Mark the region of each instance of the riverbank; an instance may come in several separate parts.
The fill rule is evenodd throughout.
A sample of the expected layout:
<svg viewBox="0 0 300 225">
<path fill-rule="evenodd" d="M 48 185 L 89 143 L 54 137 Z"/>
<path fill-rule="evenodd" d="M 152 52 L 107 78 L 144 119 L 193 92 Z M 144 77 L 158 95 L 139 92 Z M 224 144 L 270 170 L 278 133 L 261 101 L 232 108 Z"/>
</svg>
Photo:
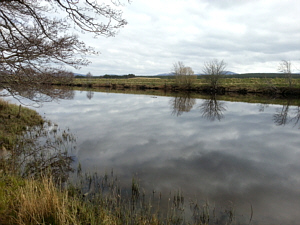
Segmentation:
<svg viewBox="0 0 300 225">
<path fill-rule="evenodd" d="M 43 118 L 35 111 L 27 108 L 20 105 L 11 104 L 3 99 L 0 99 L 0 122 L 1 126 L 0 131 L 0 150 L 11 150 L 15 144 L 17 136 L 21 134 L 26 131 L 27 127 L 37 126 L 38 125 L 42 125 L 44 122 Z"/>
<path fill-rule="evenodd" d="M 174 91 L 190 91 L 200 93 L 212 93 L 212 92 L 221 94 L 228 93 L 238 93 L 242 94 L 253 93 L 280 95 L 286 96 L 295 95 L 300 95 L 300 79 L 293 79 L 291 88 L 286 79 L 282 78 L 225 78 L 221 80 L 220 84 L 216 90 L 214 90 L 207 84 L 205 80 L 199 78 L 194 81 L 191 87 L 186 88 L 175 84 L 175 78 L 161 78 L 137 77 L 139 78 L 119 79 L 97 78 L 75 78 L 73 82 L 68 84 L 69 86 L 86 87 L 96 88 L 98 87 L 116 90 L 136 89 L 141 90 L 153 89 L 157 90 Z M 67 85 L 65 84 L 54 83 L 57 85 Z"/>
</svg>

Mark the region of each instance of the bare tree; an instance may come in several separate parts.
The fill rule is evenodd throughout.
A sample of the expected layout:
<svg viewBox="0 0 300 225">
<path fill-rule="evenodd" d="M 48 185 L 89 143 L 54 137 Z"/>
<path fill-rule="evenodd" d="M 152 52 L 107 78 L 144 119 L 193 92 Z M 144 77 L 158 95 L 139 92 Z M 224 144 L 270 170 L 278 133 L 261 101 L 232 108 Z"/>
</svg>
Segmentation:
<svg viewBox="0 0 300 225">
<path fill-rule="evenodd" d="M 196 77 L 194 74 L 194 72 L 191 67 L 186 67 L 181 61 L 177 61 L 179 62 L 173 64 L 173 72 L 175 76 L 175 83 L 182 88 L 187 88 L 187 89 L 191 88 L 193 84 L 196 79 Z"/>
<path fill-rule="evenodd" d="M 225 74 L 226 63 L 222 60 L 223 61 L 216 60 L 218 59 L 214 59 L 210 61 L 204 63 L 203 70 L 204 75 L 205 73 L 205 78 L 206 80 L 215 91 L 217 89 L 221 79 Z"/>
<path fill-rule="evenodd" d="M 34 0 L 0 0 L 0 89 L 3 88 L 13 92 L 15 84 L 26 86 L 28 88 L 37 89 L 37 86 L 42 83 L 59 82 L 68 82 L 73 78 L 73 74 L 66 71 L 65 64 L 76 68 L 90 64 L 84 56 L 87 54 L 95 54 L 96 52 L 91 48 L 85 45 L 74 32 L 90 32 L 97 36 L 104 36 L 109 37 L 115 35 L 119 29 L 128 23 L 122 18 L 122 12 L 116 8 L 121 4 L 118 0 L 112 0 L 112 5 L 104 4 L 99 4 L 98 1 L 84 0 L 42 0 L 38 1 Z"/>
<path fill-rule="evenodd" d="M 290 88 L 291 86 L 292 88 L 292 76 L 291 65 L 292 65 L 290 61 L 284 60 L 283 60 L 279 63 L 278 70 L 278 71 L 283 73 L 285 76 L 288 82 Z"/>
<path fill-rule="evenodd" d="M 91 83 L 93 75 L 89 72 L 86 74 L 86 79 L 87 85 L 91 87 L 92 84 Z"/>
<path fill-rule="evenodd" d="M 86 75 L 87 78 L 89 79 L 93 77 L 93 76 L 89 71 Z"/>
</svg>

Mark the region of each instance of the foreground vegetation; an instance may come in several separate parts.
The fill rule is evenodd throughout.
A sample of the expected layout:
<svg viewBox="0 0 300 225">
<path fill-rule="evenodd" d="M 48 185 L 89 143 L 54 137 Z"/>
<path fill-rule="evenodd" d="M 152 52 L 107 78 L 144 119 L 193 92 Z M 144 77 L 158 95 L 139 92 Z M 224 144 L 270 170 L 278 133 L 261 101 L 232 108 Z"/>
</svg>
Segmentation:
<svg viewBox="0 0 300 225">
<path fill-rule="evenodd" d="M 25 179 L 15 175 L 0 173 L 0 224 L 6 225 L 13 224 L 59 224 L 63 225 L 68 224 L 105 224 L 109 225 L 114 224 L 175 224 L 235 224 L 234 207 L 224 211 L 218 220 L 216 216 L 216 209 L 206 202 L 202 206 L 195 202 L 190 204 L 193 214 L 191 220 L 186 220 L 184 216 L 183 197 L 179 192 L 171 197 L 168 202 L 169 206 L 165 214 L 163 208 L 159 208 L 160 200 L 159 196 L 148 201 L 140 195 L 140 190 L 137 183 L 132 182 L 132 193 L 130 198 L 122 196 L 121 191 L 111 180 L 105 184 L 109 191 L 108 193 L 101 191 L 96 194 L 90 196 L 81 194 L 81 191 L 77 188 L 69 186 L 68 188 L 59 188 L 50 176 L 43 176 L 39 179 Z"/>
<path fill-rule="evenodd" d="M 22 134 L 29 127 L 43 124 L 44 122 L 41 116 L 34 111 L 24 107 L 11 104 L 4 100 L 0 99 L 0 122 L 1 126 L 0 133 L 0 149 L 4 149 L 11 150 L 15 143 L 17 136 Z"/>
<path fill-rule="evenodd" d="M 112 174 L 103 176 L 82 174 L 79 166 L 77 170 L 76 182 L 69 183 L 68 178 L 72 170 L 70 166 L 72 162 L 66 151 L 68 143 L 72 142 L 72 135 L 49 122 L 45 122 L 35 111 L 11 104 L 1 100 L 0 116 L 1 122 L 6 125 L 0 127 L 1 150 L 0 163 L 0 224 L 112 224 L 231 224 L 235 223 L 234 208 L 230 205 L 229 209 L 221 210 L 219 215 L 214 206 L 210 206 L 207 201 L 200 204 L 196 201 L 190 202 L 191 218 L 185 218 L 184 196 L 178 191 L 164 199 L 160 193 L 149 195 L 143 192 L 137 179 L 133 178 L 130 188 L 121 187 L 116 177 Z M 167 200 L 163 204 L 163 199 Z"/>
</svg>

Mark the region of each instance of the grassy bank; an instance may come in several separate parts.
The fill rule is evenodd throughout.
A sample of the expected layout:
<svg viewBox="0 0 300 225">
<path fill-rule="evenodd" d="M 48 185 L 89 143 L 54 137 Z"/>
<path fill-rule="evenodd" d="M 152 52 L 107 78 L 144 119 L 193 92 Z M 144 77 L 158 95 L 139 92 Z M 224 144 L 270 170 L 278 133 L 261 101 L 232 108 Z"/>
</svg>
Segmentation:
<svg viewBox="0 0 300 225">
<path fill-rule="evenodd" d="M 248 93 L 253 93 L 274 94 L 287 95 L 300 94 L 300 79 L 293 78 L 292 82 L 292 86 L 291 88 L 285 78 L 277 78 L 253 77 L 251 78 L 224 78 L 221 82 L 219 88 L 222 92 L 232 92 L 245 94 Z M 174 78 L 164 78 L 136 77 L 138 78 L 120 79 L 96 78 L 77 78 L 71 83 L 68 85 L 81 87 L 82 86 L 95 88 L 99 87 L 113 89 L 139 89 L 143 90 L 147 89 L 170 90 L 174 91 L 179 90 L 184 90 L 184 88 L 176 85 Z M 209 84 L 202 78 L 197 78 L 193 83 L 189 91 L 200 92 L 210 92 L 211 90 Z"/>
<path fill-rule="evenodd" d="M 68 225 L 91 224 L 124 224 L 118 218 L 104 207 L 97 206 L 85 201 L 77 194 L 69 190 L 56 188 L 57 187 L 50 177 L 43 177 L 38 180 L 28 179 L 24 179 L 17 176 L 0 174 L 0 224 L 4 225 L 17 224 L 27 225 L 30 224 L 45 224 Z M 140 224 L 149 224 L 145 219 L 141 218 Z"/>
<path fill-rule="evenodd" d="M 15 143 L 17 136 L 20 135 L 30 127 L 43 124 L 44 122 L 41 116 L 36 112 L 20 105 L 10 104 L 6 101 L 0 98 L 0 122 L 1 126 L 0 131 L 0 149 L 11 150 Z"/>
</svg>

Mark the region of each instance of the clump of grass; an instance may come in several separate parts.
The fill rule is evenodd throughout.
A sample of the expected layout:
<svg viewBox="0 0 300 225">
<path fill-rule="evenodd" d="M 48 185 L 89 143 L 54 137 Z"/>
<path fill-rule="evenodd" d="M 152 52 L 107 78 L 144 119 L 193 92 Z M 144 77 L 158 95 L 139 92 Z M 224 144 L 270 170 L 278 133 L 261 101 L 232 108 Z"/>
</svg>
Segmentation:
<svg viewBox="0 0 300 225">
<path fill-rule="evenodd" d="M 155 215 L 149 214 L 149 218 L 147 214 L 133 214 L 132 208 L 122 207 L 124 204 L 117 203 L 114 198 L 110 197 L 95 198 L 87 200 L 76 188 L 72 187 L 65 189 L 58 188 L 51 177 L 45 176 L 38 180 L 26 179 L 16 176 L 0 174 L 0 224 L 6 225 L 13 224 L 55 224 L 60 225 L 75 224 L 108 224 L 160 224 Z"/>
<path fill-rule="evenodd" d="M 99 221 L 99 214 L 94 210 L 85 202 L 75 195 L 71 196 L 67 190 L 58 189 L 53 181 L 50 177 L 44 176 L 39 180 L 25 179 L 15 176 L 8 175 L 0 177 L 0 184 L 1 188 L 0 195 L 0 224 L 25 224 L 23 225 L 32 224 L 97 224 Z M 111 220 L 108 215 L 101 217 L 107 221 Z"/>
<path fill-rule="evenodd" d="M 44 122 L 43 118 L 35 111 L 27 108 L 20 105 L 18 106 L 14 104 L 10 104 L 6 101 L 0 98 L 0 125 L 1 123 L 0 132 L 0 149 L 4 147 L 5 149 L 10 150 L 14 146 L 17 136 L 22 134 L 29 127 L 40 125 L 42 125 Z"/>
<path fill-rule="evenodd" d="M 0 99 L 0 109 L 1 111 L 7 109 L 9 105 L 8 102 L 3 100 L 4 99 Z"/>
</svg>

